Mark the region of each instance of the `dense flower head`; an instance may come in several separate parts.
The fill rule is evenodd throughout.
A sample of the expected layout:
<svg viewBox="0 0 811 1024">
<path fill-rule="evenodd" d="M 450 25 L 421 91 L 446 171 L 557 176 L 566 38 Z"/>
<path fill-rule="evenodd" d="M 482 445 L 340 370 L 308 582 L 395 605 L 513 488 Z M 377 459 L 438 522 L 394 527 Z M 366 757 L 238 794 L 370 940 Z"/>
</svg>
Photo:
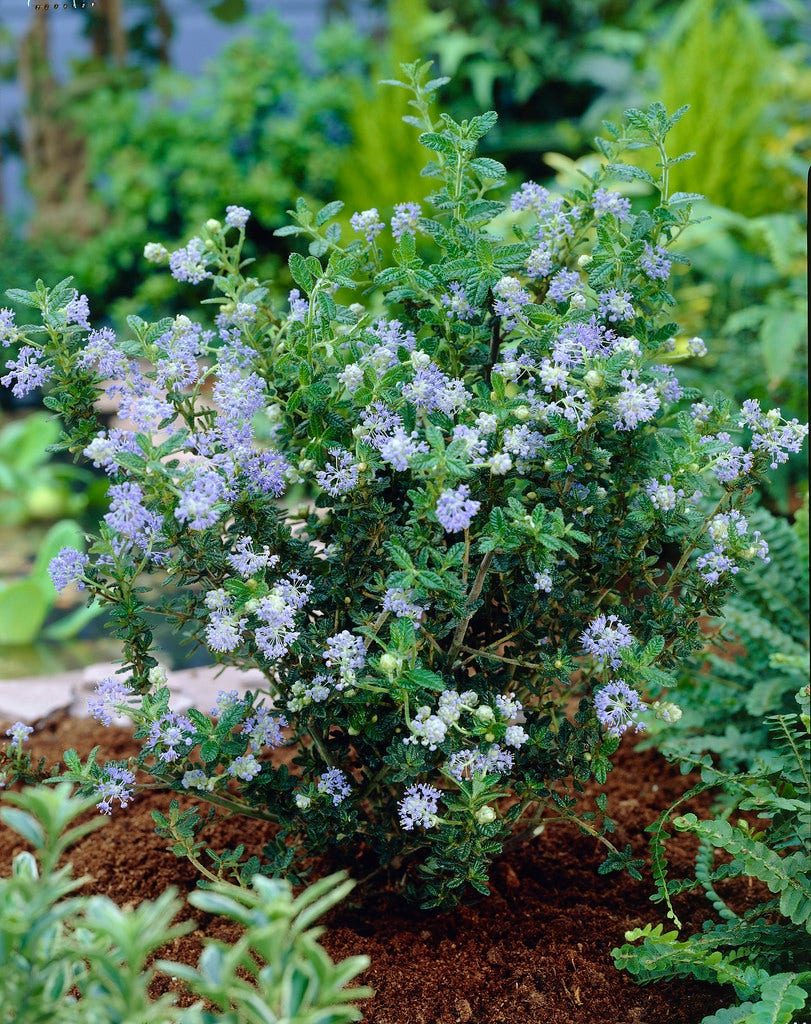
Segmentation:
<svg viewBox="0 0 811 1024">
<path fill-rule="evenodd" d="M 758 530 L 753 530 L 750 534 L 748 521 L 736 508 L 729 511 L 718 513 L 711 518 L 707 526 L 707 533 L 712 545 L 711 549 L 697 558 L 696 565 L 702 579 L 711 586 L 717 585 L 725 574 L 735 575 L 741 570 L 736 560 L 747 560 L 757 557 L 767 564 L 770 560 L 768 543 Z"/>
<path fill-rule="evenodd" d="M 132 802 L 134 795 L 135 776 L 125 765 L 109 762 L 103 766 L 101 778 L 96 785 L 97 795 L 102 797 L 96 806 L 100 813 L 111 815 L 113 808 L 113 802 L 118 801 L 121 808 L 125 808 Z"/>
<path fill-rule="evenodd" d="M 621 291 L 612 288 L 598 294 L 598 312 L 606 319 L 613 323 L 628 321 L 635 316 L 631 293 L 627 291 Z"/>
<path fill-rule="evenodd" d="M 243 724 L 243 732 L 249 736 L 249 748 L 255 752 L 268 748 L 272 749 L 283 745 L 284 739 L 281 729 L 288 725 L 287 719 L 281 715 L 274 716 L 267 707 L 262 706 L 256 709 L 253 715 L 246 719 Z"/>
<path fill-rule="evenodd" d="M 130 372 L 130 362 L 118 345 L 114 331 L 110 328 L 105 327 L 98 330 L 92 331 L 87 335 L 83 349 L 79 352 L 78 363 L 79 367 L 86 369 L 94 368 L 102 379 L 124 379 L 128 377 Z"/>
<path fill-rule="evenodd" d="M 395 205 L 391 223 L 392 234 L 398 242 L 406 232 L 413 235 L 417 233 L 419 219 L 422 215 L 422 209 L 419 203 L 408 202 Z"/>
<path fill-rule="evenodd" d="M 16 341 L 20 333 L 15 322 L 15 314 L 13 310 L 6 307 L 0 309 L 0 347 L 8 347 Z"/>
<path fill-rule="evenodd" d="M 475 773 L 501 775 L 507 774 L 512 770 L 514 763 L 514 755 L 510 752 L 502 749 L 499 744 L 493 743 L 485 752 L 478 749 L 464 749 L 453 753 L 448 761 L 447 767 L 450 774 L 458 780 L 471 776 Z"/>
<path fill-rule="evenodd" d="M 377 208 L 371 208 L 366 210 L 354 213 L 350 219 L 350 225 L 357 232 L 363 234 L 368 244 L 373 244 L 377 236 L 383 231 L 385 224 L 380 218 Z"/>
<path fill-rule="evenodd" d="M 318 791 L 331 797 L 334 805 L 336 806 L 342 803 L 346 797 L 350 795 L 351 787 L 348 779 L 345 773 L 340 769 L 333 767 L 323 773 L 317 785 Z"/>
<path fill-rule="evenodd" d="M 220 516 L 217 506 L 224 496 L 224 487 L 222 479 L 216 471 L 206 469 L 194 472 L 182 489 L 174 513 L 175 518 L 195 530 L 203 530 L 217 522 Z"/>
<path fill-rule="evenodd" d="M 654 416 L 662 404 L 653 384 L 643 381 L 627 370 L 622 370 L 622 376 L 623 380 L 622 389 L 616 399 L 615 407 L 618 416 L 614 424 L 616 429 L 625 431 L 635 429 L 639 424 L 650 421 Z"/>
<path fill-rule="evenodd" d="M 550 281 L 547 295 L 556 302 L 560 303 L 564 302 L 581 289 L 582 285 L 580 274 L 576 271 L 571 271 L 563 269 L 557 272 Z"/>
<path fill-rule="evenodd" d="M 236 757 L 228 767 L 228 773 L 235 777 L 244 781 L 251 781 L 261 772 L 261 764 L 251 752 L 246 754 Z"/>
<path fill-rule="evenodd" d="M 455 488 L 446 489 L 439 496 L 436 508 L 436 515 L 439 522 L 446 532 L 455 532 L 469 528 L 473 519 L 482 504 L 478 501 L 470 498 L 470 487 L 465 484 L 461 484 Z"/>
<path fill-rule="evenodd" d="M 685 493 L 682 488 L 676 489 L 671 482 L 671 474 L 665 473 L 661 482 L 656 478 L 649 480 L 646 486 L 646 492 L 655 508 L 661 511 L 671 511 L 677 508 L 680 499 L 684 498 Z"/>
<path fill-rule="evenodd" d="M 436 824 L 435 818 L 438 807 L 438 802 L 442 795 L 440 791 L 431 785 L 423 783 L 415 783 L 406 789 L 404 796 L 398 805 L 401 824 L 404 829 L 410 831 L 418 826 L 429 828 Z"/>
<path fill-rule="evenodd" d="M 195 742 L 193 738 L 194 726 L 188 717 L 177 714 L 171 711 L 167 711 L 158 719 L 151 723 L 147 741 L 150 746 L 156 749 L 160 761 L 169 763 L 183 758 Z"/>
<path fill-rule="evenodd" d="M 402 395 L 418 409 L 422 409 L 428 412 L 439 410 L 450 415 L 465 407 L 471 397 L 461 380 L 451 378 L 440 370 L 434 363 L 429 360 L 423 364 L 418 364 L 412 380 L 401 385 Z"/>
<path fill-rule="evenodd" d="M 597 691 L 594 698 L 594 704 L 598 719 L 609 735 L 619 737 L 630 727 L 638 732 L 646 727 L 638 718 L 647 708 L 636 691 L 623 680 L 619 679 L 610 682 Z"/>
<path fill-rule="evenodd" d="M 326 667 L 338 669 L 340 680 L 337 688 L 341 689 L 355 682 L 357 671 L 366 664 L 366 653 L 363 641 L 360 637 L 355 636 L 346 629 L 328 638 L 327 643 L 327 648 L 323 655 Z"/>
<path fill-rule="evenodd" d="M 414 599 L 414 594 L 411 589 L 399 588 L 390 588 L 385 591 L 382 608 L 398 617 L 408 618 L 415 622 L 427 611 L 427 606 L 418 604 Z"/>
<path fill-rule="evenodd" d="M 40 362 L 43 353 L 29 345 L 23 345 L 19 350 L 16 360 L 7 360 L 5 367 L 11 372 L 0 378 L 0 384 L 11 389 L 14 396 L 21 398 L 45 384 L 53 376 L 53 367 Z"/>
<path fill-rule="evenodd" d="M 470 319 L 475 315 L 475 311 L 468 298 L 464 287 L 460 282 L 452 281 L 448 287 L 449 291 L 441 296 L 441 301 L 447 312 L 449 319 L 455 318 L 461 321 Z"/>
<path fill-rule="evenodd" d="M 631 646 L 633 639 L 629 627 L 613 614 L 607 616 L 601 612 L 589 625 L 581 637 L 583 648 L 594 657 L 596 661 L 604 667 L 617 668 L 623 661 L 619 652 L 623 649 Z"/>
<path fill-rule="evenodd" d="M 494 311 L 498 316 L 502 317 L 504 329 L 509 330 L 517 326 L 518 319 L 522 314 L 523 307 L 531 301 L 530 295 L 523 287 L 518 278 L 510 276 L 504 276 L 495 284 L 493 291 L 495 296 Z"/>
<path fill-rule="evenodd" d="M 75 549 L 65 547 L 50 561 L 48 570 L 55 587 L 57 591 L 61 591 L 72 583 L 76 583 L 79 589 L 84 589 L 85 585 L 82 578 L 89 561 L 88 557 Z"/>
<path fill-rule="evenodd" d="M 16 722 L 10 728 L 6 730 L 5 735 L 11 738 L 9 745 L 9 749 L 18 751 L 22 750 L 22 745 L 27 742 L 28 738 L 34 731 L 33 727 L 21 722 Z"/>
<path fill-rule="evenodd" d="M 351 452 L 334 447 L 329 449 L 329 454 L 334 460 L 334 464 L 316 472 L 315 476 L 318 484 L 328 493 L 335 498 L 349 493 L 357 487 L 360 477 L 360 464 L 356 462 Z"/>
<path fill-rule="evenodd" d="M 248 536 L 242 536 L 237 540 L 231 553 L 227 556 L 229 562 L 234 569 L 246 578 L 250 578 L 265 569 L 275 567 L 279 561 L 279 556 L 270 553 L 269 547 L 265 544 L 260 552 L 254 551 L 252 538 Z"/>
<path fill-rule="evenodd" d="M 65 309 L 66 324 L 74 324 L 88 330 L 90 329 L 89 316 L 89 302 L 87 296 L 75 292 L 73 297 L 68 303 Z"/>
<path fill-rule="evenodd" d="M 411 735 L 403 740 L 404 744 L 418 743 L 426 747 L 430 750 L 434 750 L 445 740 L 449 724 L 447 719 L 452 712 L 449 707 L 444 714 L 435 714 L 428 705 L 424 705 L 419 708 L 409 724 Z"/>
<path fill-rule="evenodd" d="M 172 275 L 177 281 L 183 283 L 198 284 L 204 280 L 213 276 L 208 267 L 208 261 L 206 255 L 205 244 L 201 238 L 192 238 L 185 247 L 179 248 L 170 255 L 169 264 Z"/>
<path fill-rule="evenodd" d="M 666 249 L 660 245 L 654 246 L 646 241 L 643 246 L 643 255 L 638 262 L 644 274 L 652 280 L 666 280 L 670 274 L 672 262 Z"/>
<path fill-rule="evenodd" d="M 104 517 L 105 522 L 120 537 L 145 549 L 153 543 L 162 526 L 162 517 L 145 506 L 145 495 L 141 487 L 132 481 L 110 486 L 108 493 L 110 500 L 110 510 Z"/>
<path fill-rule="evenodd" d="M 631 208 L 630 200 L 615 191 L 599 187 L 593 192 L 592 203 L 595 216 L 601 218 L 607 215 L 612 215 L 619 220 L 625 220 L 630 216 Z"/>
<path fill-rule="evenodd" d="M 226 207 L 226 213 L 225 222 L 228 227 L 244 229 L 251 214 L 249 210 L 241 206 L 235 205 L 230 205 Z"/>
<path fill-rule="evenodd" d="M 295 288 L 290 291 L 288 297 L 289 311 L 288 316 L 288 320 L 293 322 L 304 323 L 307 317 L 310 308 L 310 304 L 308 299 L 302 296 L 299 289 Z"/>
<path fill-rule="evenodd" d="M 527 258 L 525 266 L 526 272 L 529 277 L 535 279 L 546 278 L 551 274 L 554 264 L 554 259 L 553 252 L 545 245 L 542 244 L 535 247 Z"/>
<path fill-rule="evenodd" d="M 108 676 L 100 681 L 96 687 L 95 696 L 88 699 L 87 706 L 91 716 L 105 726 L 110 726 L 113 716 L 119 713 L 117 706 L 123 703 L 127 697 L 134 693 L 132 686 L 119 676 Z"/>
</svg>

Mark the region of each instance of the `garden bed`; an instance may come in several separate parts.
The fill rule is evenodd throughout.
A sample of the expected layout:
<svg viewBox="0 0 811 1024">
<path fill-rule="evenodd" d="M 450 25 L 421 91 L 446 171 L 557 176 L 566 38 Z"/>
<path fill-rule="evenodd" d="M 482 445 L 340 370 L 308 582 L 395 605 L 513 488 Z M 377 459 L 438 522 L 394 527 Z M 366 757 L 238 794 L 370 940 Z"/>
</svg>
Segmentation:
<svg viewBox="0 0 811 1024">
<path fill-rule="evenodd" d="M 661 907 L 650 904 L 651 878 L 638 883 L 625 876 L 597 874 L 604 853 L 593 840 L 563 825 L 551 827 L 528 846 L 496 860 L 492 875 L 492 897 L 447 914 L 420 910 L 401 901 L 379 874 L 364 891 L 358 890 L 329 916 L 323 943 L 334 960 L 365 952 L 372 965 L 359 981 L 373 986 L 377 994 L 363 1006 L 368 1024 L 594 1024 L 598 1022 L 692 1024 L 730 1001 L 727 990 L 687 980 L 641 987 L 614 968 L 610 954 L 627 929 L 662 919 Z M 155 898 L 170 884 L 186 895 L 198 879 L 190 863 L 176 859 L 154 832 L 150 811 L 168 806 L 169 794 L 141 794 L 133 805 L 71 851 L 75 874 L 93 876 L 86 890 L 107 895 L 123 906 Z M 626 739 L 607 784 L 609 811 L 617 822 L 617 846 L 630 842 L 638 855 L 645 851 L 644 826 L 692 783 L 653 751 L 636 752 Z M 83 756 L 98 743 L 105 758 L 124 758 L 138 749 L 128 730 L 65 717 L 31 736 L 32 755 L 54 761 L 70 746 Z M 165 957 L 196 964 L 203 934 L 228 940 L 236 926 L 196 911 L 199 929 L 164 948 Z M 274 826 L 234 819 L 214 827 L 207 837 L 215 850 L 242 842 L 259 849 Z M 679 836 L 669 847 L 674 878 L 686 872 L 694 846 L 689 837 Z M 0 872 L 7 875 L 12 857 L 25 847 L 17 835 L 0 826 Z M 678 909 L 686 927 L 698 924 L 703 903 L 680 899 Z M 336 866 L 318 864 L 316 874 Z"/>
</svg>

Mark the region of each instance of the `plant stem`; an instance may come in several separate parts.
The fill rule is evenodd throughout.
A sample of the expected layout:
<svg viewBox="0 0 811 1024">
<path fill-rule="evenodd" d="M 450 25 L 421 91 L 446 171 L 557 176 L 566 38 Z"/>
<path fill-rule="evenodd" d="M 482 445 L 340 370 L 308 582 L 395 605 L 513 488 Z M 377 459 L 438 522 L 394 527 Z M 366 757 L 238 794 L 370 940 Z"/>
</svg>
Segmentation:
<svg viewBox="0 0 811 1024">
<path fill-rule="evenodd" d="M 448 657 L 448 663 L 452 669 L 463 642 L 465 634 L 473 614 L 472 607 L 477 600 L 483 587 L 485 578 L 493 558 L 493 551 L 485 553 L 466 602 L 467 613 L 460 622 L 454 635 Z"/>
</svg>

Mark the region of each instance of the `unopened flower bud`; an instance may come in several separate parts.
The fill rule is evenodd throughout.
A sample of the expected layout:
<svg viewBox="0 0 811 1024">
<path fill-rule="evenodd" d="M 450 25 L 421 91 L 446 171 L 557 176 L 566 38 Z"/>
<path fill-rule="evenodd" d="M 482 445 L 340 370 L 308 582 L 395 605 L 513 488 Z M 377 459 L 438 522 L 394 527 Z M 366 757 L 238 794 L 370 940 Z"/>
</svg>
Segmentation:
<svg viewBox="0 0 811 1024">
<path fill-rule="evenodd" d="M 315 461 L 311 459 L 301 459 L 298 464 L 298 468 L 301 473 L 310 473 L 315 469 L 316 465 Z"/>
<path fill-rule="evenodd" d="M 676 704 L 672 702 L 660 702 L 658 701 L 653 704 L 657 718 L 667 723 L 671 724 L 677 722 L 681 718 L 683 713 L 681 708 Z"/>
<path fill-rule="evenodd" d="M 489 805 L 485 805 L 477 810 L 475 814 L 475 818 L 478 823 L 483 825 L 491 823 L 496 819 L 496 811 Z"/>
<path fill-rule="evenodd" d="M 153 667 L 148 674 L 148 680 L 151 686 L 164 686 L 167 681 L 167 675 L 164 667 L 159 665 Z"/>
<path fill-rule="evenodd" d="M 582 268 L 589 265 L 593 262 L 593 258 L 590 254 L 584 253 L 578 257 L 577 262 L 578 267 Z"/>
<path fill-rule="evenodd" d="M 518 407 L 513 410 L 514 417 L 520 421 L 526 421 L 530 415 L 530 410 L 528 406 L 523 405 Z"/>
<path fill-rule="evenodd" d="M 294 801 L 297 807 L 301 810 L 305 810 L 309 808 L 311 804 L 311 799 L 309 796 L 299 793 L 294 796 Z"/>
<path fill-rule="evenodd" d="M 144 248 L 143 254 L 145 259 L 151 263 L 160 264 L 166 262 L 169 258 L 169 252 L 163 244 L 159 243 L 147 243 Z"/>
<path fill-rule="evenodd" d="M 475 715 L 480 722 L 491 722 L 495 720 L 495 714 L 493 710 L 489 705 L 484 704 L 476 708 Z"/>
<path fill-rule="evenodd" d="M 391 678 L 400 670 L 402 664 L 401 659 L 386 651 L 380 658 L 379 664 L 381 671 Z"/>
<path fill-rule="evenodd" d="M 222 230 L 222 225 L 218 220 L 214 219 L 210 219 L 206 221 L 205 227 L 208 231 L 213 234 L 217 233 Z"/>
<path fill-rule="evenodd" d="M 597 371 L 592 369 L 587 372 L 584 377 L 585 383 L 590 387 L 595 388 L 603 383 L 603 376 Z"/>
<path fill-rule="evenodd" d="M 570 308 L 578 309 L 582 309 L 586 308 L 586 297 L 581 293 L 577 292 L 572 295 L 569 300 Z"/>
</svg>

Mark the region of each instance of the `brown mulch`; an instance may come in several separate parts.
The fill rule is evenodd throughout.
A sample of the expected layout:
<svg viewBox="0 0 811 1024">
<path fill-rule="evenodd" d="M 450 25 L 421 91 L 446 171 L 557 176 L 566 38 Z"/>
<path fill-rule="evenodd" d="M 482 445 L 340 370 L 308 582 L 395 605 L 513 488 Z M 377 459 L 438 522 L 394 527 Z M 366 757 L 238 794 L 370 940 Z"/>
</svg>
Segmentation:
<svg viewBox="0 0 811 1024">
<path fill-rule="evenodd" d="M 451 912 L 422 911 L 405 903 L 378 878 L 360 903 L 355 892 L 329 915 L 322 942 L 335 961 L 361 952 L 371 957 L 371 966 L 356 982 L 372 986 L 377 994 L 362 1005 L 368 1024 L 695 1024 L 731 1000 L 732 990 L 688 980 L 641 986 L 613 967 L 610 950 L 623 942 L 626 929 L 663 919 L 662 906 L 650 904 L 651 877 L 638 884 L 626 876 L 597 874 L 604 853 L 594 840 L 564 825 L 553 825 L 528 845 L 498 859 L 492 872 L 492 896 Z M 154 833 L 150 810 L 168 807 L 169 794 L 146 793 L 69 853 L 76 874 L 94 877 L 88 891 L 107 895 L 122 906 L 156 898 L 170 884 L 186 895 L 197 883 L 193 866 L 177 859 Z M 646 853 L 645 826 L 692 783 L 653 751 L 637 752 L 626 738 L 607 783 L 608 808 L 618 825 L 614 842 L 622 848 L 629 841 L 638 855 Z M 31 752 L 55 762 L 69 746 L 84 756 L 93 745 L 100 744 L 102 758 L 123 758 L 137 749 L 128 730 L 72 719 L 51 722 L 31 737 Z M 166 946 L 161 956 L 196 964 L 203 935 L 233 940 L 237 926 L 189 908 L 183 915 L 197 918 L 198 930 Z M 205 839 L 215 849 L 244 843 L 258 852 L 271 833 L 264 823 L 234 820 L 214 826 Z M 0 876 L 9 874 L 11 858 L 26 847 L 20 838 L 0 824 Z M 681 836 L 668 847 L 674 878 L 687 874 L 694 844 Z M 706 903 L 682 897 L 677 908 L 686 926 L 698 926 Z M 158 985 L 174 987 L 167 978 Z M 706 806 L 690 806 L 699 814 Z"/>
</svg>

